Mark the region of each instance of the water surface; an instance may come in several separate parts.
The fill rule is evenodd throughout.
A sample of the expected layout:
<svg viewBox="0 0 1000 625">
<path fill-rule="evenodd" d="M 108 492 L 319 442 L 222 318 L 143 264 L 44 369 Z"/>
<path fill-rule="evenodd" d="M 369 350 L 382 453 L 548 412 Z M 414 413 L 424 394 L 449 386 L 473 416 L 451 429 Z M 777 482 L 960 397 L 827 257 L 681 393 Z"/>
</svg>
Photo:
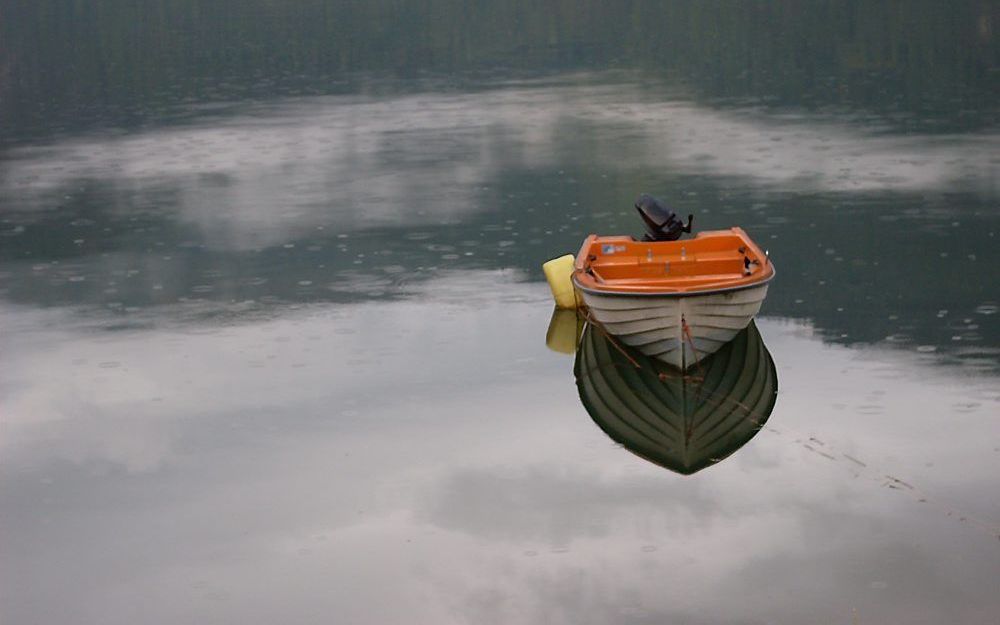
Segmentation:
<svg viewBox="0 0 1000 625">
<path fill-rule="evenodd" d="M 6 18 L 0 70 L 0 319 L 0 621 L 7 623 L 385 622 L 986 623 L 1000 615 L 1000 501 L 994 496 L 1000 461 L 1000 293 L 996 9 L 993 3 L 843 5 L 814 12 L 772 1 L 726 13 L 681 3 L 637 3 L 627 10 L 548 3 L 536 10 L 487 4 L 464 13 L 436 2 L 406 9 L 375 3 L 361 12 L 336 2 L 222 4 L 231 14 L 193 2 L 122 7 L 53 2 L 0 4 Z M 770 253 L 779 271 L 756 326 L 776 368 L 778 395 L 764 428 L 730 455 L 686 477 L 614 444 L 580 403 L 572 356 L 549 350 L 544 342 L 553 306 L 539 264 L 576 248 L 590 232 L 639 234 L 631 201 L 641 191 L 659 195 L 703 229 L 741 225 Z"/>
</svg>

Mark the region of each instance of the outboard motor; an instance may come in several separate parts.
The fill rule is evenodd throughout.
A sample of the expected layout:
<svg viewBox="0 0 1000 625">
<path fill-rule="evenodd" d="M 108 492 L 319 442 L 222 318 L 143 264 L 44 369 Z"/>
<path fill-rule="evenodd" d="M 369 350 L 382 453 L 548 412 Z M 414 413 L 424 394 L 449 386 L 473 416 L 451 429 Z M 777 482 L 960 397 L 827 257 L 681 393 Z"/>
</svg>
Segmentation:
<svg viewBox="0 0 1000 625">
<path fill-rule="evenodd" d="M 648 194 L 641 194 L 635 202 L 635 206 L 645 223 L 647 233 L 644 238 L 645 241 L 671 241 L 679 239 L 682 233 L 691 233 L 693 215 L 689 215 L 686 224 L 671 210 L 659 200 Z"/>
</svg>

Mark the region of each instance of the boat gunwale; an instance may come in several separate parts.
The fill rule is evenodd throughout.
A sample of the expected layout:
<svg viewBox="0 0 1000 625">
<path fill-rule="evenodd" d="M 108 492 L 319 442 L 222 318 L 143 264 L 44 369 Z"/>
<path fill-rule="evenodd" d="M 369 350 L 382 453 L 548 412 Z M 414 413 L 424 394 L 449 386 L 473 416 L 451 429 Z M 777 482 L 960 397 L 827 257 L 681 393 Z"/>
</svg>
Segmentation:
<svg viewBox="0 0 1000 625">
<path fill-rule="evenodd" d="M 598 289 L 581 285 L 578 280 L 575 272 L 572 278 L 575 287 L 587 294 L 621 297 L 634 297 L 639 298 L 662 297 L 678 298 L 685 297 L 707 296 L 750 289 L 768 284 L 777 273 L 772 264 L 768 263 L 771 268 L 770 275 L 757 281 L 745 284 L 723 287 L 709 287 L 702 290 L 696 290 L 678 291 L 674 290 L 652 291 L 625 291 L 606 289 Z"/>
</svg>

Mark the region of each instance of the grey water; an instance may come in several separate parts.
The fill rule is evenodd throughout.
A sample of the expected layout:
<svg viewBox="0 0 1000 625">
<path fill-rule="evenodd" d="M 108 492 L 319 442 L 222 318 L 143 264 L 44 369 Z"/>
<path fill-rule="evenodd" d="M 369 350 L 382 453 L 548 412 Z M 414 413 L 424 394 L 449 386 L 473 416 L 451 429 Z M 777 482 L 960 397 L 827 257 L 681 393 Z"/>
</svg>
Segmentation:
<svg viewBox="0 0 1000 625">
<path fill-rule="evenodd" d="M 140 3 L 0 0 L 0 623 L 229 623 L 994 623 L 1000 621 L 1000 236 L 1000 4 L 991 1 L 507 3 L 152 0 Z M 632 202 L 641 191 L 658 195 L 702 230 L 740 225 L 769 253 L 778 271 L 756 325 L 777 374 L 777 396 L 765 428 L 693 476 L 670 471 L 608 438 L 580 401 L 572 352 L 545 340 L 554 307 L 540 264 L 578 249 L 586 234 L 641 234 Z"/>
</svg>

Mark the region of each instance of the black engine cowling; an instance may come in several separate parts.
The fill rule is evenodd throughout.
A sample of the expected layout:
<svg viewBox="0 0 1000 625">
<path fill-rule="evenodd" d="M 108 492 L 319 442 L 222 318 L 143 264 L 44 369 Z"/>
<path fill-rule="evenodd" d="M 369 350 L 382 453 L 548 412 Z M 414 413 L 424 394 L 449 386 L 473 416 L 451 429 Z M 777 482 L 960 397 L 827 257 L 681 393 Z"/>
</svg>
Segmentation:
<svg viewBox="0 0 1000 625">
<path fill-rule="evenodd" d="M 647 233 L 644 240 L 649 241 L 670 241 L 677 240 L 684 232 L 691 233 L 693 215 L 689 215 L 686 225 L 675 213 L 659 200 L 649 194 L 641 194 L 636 200 L 635 205 L 645 224 Z"/>
</svg>

